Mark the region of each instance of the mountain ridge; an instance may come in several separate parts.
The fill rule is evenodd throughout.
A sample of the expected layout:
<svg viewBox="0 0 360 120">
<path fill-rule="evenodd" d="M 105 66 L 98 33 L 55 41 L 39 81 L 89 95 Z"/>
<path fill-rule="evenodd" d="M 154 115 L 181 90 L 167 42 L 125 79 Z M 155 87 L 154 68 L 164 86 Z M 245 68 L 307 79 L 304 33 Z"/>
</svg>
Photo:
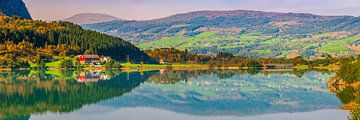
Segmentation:
<svg viewBox="0 0 360 120">
<path fill-rule="evenodd" d="M 105 22 L 113 21 L 118 20 L 123 20 L 120 18 L 109 15 L 101 13 L 80 13 L 75 15 L 74 15 L 68 18 L 64 19 L 64 21 L 68 21 L 76 24 L 91 24 Z"/>
</svg>

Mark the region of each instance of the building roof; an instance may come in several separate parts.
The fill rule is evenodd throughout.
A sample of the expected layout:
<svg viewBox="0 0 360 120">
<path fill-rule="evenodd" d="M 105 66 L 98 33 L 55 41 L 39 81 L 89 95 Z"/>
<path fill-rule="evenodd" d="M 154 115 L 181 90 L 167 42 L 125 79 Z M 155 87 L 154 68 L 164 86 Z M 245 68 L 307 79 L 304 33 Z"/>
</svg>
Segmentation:
<svg viewBox="0 0 360 120">
<path fill-rule="evenodd" d="M 85 58 L 100 58 L 99 55 L 80 55 L 83 56 Z"/>
</svg>

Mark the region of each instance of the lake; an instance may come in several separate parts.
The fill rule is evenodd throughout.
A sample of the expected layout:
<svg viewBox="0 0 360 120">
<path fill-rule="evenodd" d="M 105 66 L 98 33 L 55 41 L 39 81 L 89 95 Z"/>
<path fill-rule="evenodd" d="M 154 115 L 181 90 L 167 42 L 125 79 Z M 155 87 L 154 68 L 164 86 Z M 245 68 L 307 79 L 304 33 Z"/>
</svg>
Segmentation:
<svg viewBox="0 0 360 120">
<path fill-rule="evenodd" d="M 338 109 L 342 104 L 335 94 L 331 93 L 326 85 L 330 78 L 336 74 L 332 72 L 324 71 L 262 70 L 234 71 L 178 71 L 156 70 L 155 71 L 133 72 L 109 71 L 8 71 L 0 72 L 0 100 L 1 98 L 0 115 L 1 119 L 24 119 L 45 120 L 49 119 L 62 120 L 81 120 L 114 119 L 137 120 L 145 119 L 156 120 L 270 120 L 347 120 L 349 115 L 349 111 L 345 111 Z"/>
</svg>

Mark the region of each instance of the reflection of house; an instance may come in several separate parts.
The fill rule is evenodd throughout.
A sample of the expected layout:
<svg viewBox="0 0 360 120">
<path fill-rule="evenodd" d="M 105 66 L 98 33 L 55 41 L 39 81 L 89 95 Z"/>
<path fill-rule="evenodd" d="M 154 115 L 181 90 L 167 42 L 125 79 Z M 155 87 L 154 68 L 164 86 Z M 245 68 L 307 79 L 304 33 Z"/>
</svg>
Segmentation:
<svg viewBox="0 0 360 120">
<path fill-rule="evenodd" d="M 78 61 L 79 60 L 81 64 L 98 64 L 100 61 L 100 57 L 97 55 L 81 55 L 78 57 Z"/>
<path fill-rule="evenodd" d="M 84 73 L 86 72 L 83 72 L 79 74 L 78 78 L 78 82 L 97 82 L 100 78 L 100 77 L 95 75 Z"/>
<path fill-rule="evenodd" d="M 102 74 L 101 71 L 96 71 L 94 72 L 82 72 L 79 74 L 78 75 L 78 82 L 82 83 L 93 82 L 98 82 L 100 80 L 109 80 L 110 78 L 111 77 L 105 74 Z"/>
</svg>

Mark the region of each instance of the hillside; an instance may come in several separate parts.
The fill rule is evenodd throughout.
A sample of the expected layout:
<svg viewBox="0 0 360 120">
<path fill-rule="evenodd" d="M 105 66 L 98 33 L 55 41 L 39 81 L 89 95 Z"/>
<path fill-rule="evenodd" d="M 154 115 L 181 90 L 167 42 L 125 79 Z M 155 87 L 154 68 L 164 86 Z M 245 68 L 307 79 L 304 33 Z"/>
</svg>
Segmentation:
<svg viewBox="0 0 360 120">
<path fill-rule="evenodd" d="M 121 20 L 121 19 L 116 17 L 105 14 L 97 13 L 80 13 L 82 14 L 78 14 L 68 18 L 63 21 L 67 21 L 77 24 L 92 24 L 96 23 L 107 22 L 117 20 Z"/>
<path fill-rule="evenodd" d="M 344 16 L 323 16 L 301 13 L 281 13 L 254 11 L 236 10 L 234 11 L 200 11 L 174 15 L 164 18 L 142 21 L 114 21 L 94 24 L 82 25 L 86 28 L 121 37 L 135 44 L 144 49 L 149 49 L 165 47 L 175 47 L 181 49 L 188 49 L 191 53 L 206 54 L 215 54 L 219 51 L 229 52 L 238 55 L 257 57 L 295 57 L 299 55 L 306 57 L 311 57 L 320 56 L 324 54 L 330 54 L 334 56 L 339 56 L 353 54 L 357 54 L 347 48 L 347 45 L 356 45 L 360 44 L 360 17 Z"/>
<path fill-rule="evenodd" d="M 31 17 L 25 5 L 22 0 L 0 0 L 0 15 L 15 16 L 17 16 L 28 19 L 31 19 Z"/>
<path fill-rule="evenodd" d="M 34 20 L 24 20 L 17 18 L 4 16 L 0 16 L 0 65 L 10 65 L 14 63 L 38 62 L 44 60 L 45 62 L 57 59 L 56 57 L 63 57 L 74 56 L 86 53 L 89 54 L 95 54 L 107 56 L 119 61 L 127 62 L 127 55 L 131 62 L 139 62 L 143 61 L 146 63 L 155 63 L 155 61 L 138 48 L 130 43 L 118 38 L 92 31 L 83 29 L 79 26 L 68 22 L 46 22 Z"/>
</svg>

